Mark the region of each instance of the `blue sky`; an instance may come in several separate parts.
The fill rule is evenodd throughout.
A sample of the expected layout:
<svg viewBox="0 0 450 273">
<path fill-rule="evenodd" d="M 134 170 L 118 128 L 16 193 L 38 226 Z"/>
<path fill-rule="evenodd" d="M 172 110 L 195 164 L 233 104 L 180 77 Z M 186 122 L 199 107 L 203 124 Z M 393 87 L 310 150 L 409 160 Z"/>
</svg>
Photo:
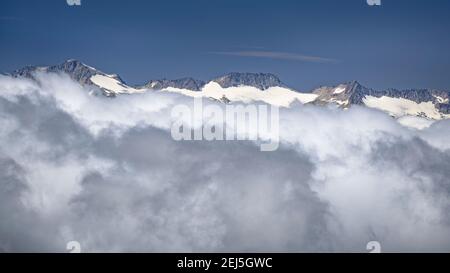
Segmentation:
<svg viewBox="0 0 450 273">
<path fill-rule="evenodd" d="M 56 64 L 73 57 L 109 73 L 117 73 L 129 83 L 138 84 L 157 78 L 175 78 L 190 76 L 201 79 L 208 79 L 230 72 L 270 72 L 277 75 L 290 86 L 305 91 L 321 85 L 329 85 L 352 80 L 358 80 L 365 85 L 376 88 L 401 88 L 424 87 L 450 90 L 450 0 L 383 0 L 380 7 L 369 7 L 365 0 L 280 0 L 276 1 L 248 0 L 82 0 L 82 6 L 76 7 L 67 5 L 65 0 L 2 0 L 0 4 L 0 71 L 7 72 L 29 64 L 37 65 Z"/>
</svg>

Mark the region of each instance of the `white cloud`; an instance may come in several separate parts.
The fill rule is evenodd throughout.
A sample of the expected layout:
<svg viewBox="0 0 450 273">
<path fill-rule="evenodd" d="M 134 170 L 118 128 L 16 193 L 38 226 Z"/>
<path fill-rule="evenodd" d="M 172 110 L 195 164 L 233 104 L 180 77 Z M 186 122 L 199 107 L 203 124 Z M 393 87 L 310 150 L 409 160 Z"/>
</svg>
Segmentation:
<svg viewBox="0 0 450 273">
<path fill-rule="evenodd" d="M 64 76 L 41 74 L 38 84 L 29 81 L 0 76 L 0 232 L 0 251 L 65 251 L 65 243 L 74 240 L 79 241 L 85 251 L 365 251 L 366 243 L 373 240 L 381 242 L 384 251 L 450 251 L 450 219 L 448 214 L 450 193 L 450 166 L 449 121 L 440 121 L 421 131 L 405 128 L 383 112 L 354 106 L 347 111 L 313 106 L 298 106 L 280 111 L 280 149 L 274 153 L 260 152 L 258 146 L 250 142 L 209 142 L 205 141 L 177 142 L 170 138 L 170 109 L 181 102 L 189 106 L 192 99 L 174 94 L 147 93 L 111 99 L 89 95 L 89 91 Z"/>
</svg>

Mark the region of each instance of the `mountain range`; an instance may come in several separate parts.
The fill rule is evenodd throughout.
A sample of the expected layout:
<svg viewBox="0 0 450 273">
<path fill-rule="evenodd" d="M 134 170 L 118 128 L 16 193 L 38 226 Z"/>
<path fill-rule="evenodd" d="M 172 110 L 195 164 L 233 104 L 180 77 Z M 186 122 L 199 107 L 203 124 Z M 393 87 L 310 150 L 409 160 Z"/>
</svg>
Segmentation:
<svg viewBox="0 0 450 273">
<path fill-rule="evenodd" d="M 325 86 L 303 93 L 288 87 L 277 76 L 267 73 L 232 73 L 207 81 L 198 80 L 193 78 L 184 78 L 172 80 L 166 79 L 149 80 L 146 84 L 138 86 L 129 85 L 116 74 L 108 74 L 77 60 L 72 59 L 58 65 L 48 66 L 28 66 L 8 74 L 13 77 L 23 77 L 35 80 L 36 72 L 44 72 L 65 73 L 82 85 L 90 87 L 109 97 L 113 97 L 123 94 L 131 94 L 155 91 L 178 93 L 193 97 L 207 97 L 224 103 L 261 101 L 278 106 L 288 107 L 295 101 L 305 104 L 326 105 L 336 105 L 344 109 L 348 108 L 354 105 L 366 106 L 384 111 L 396 118 L 401 118 L 407 116 L 414 116 L 432 120 L 437 120 L 450 118 L 450 91 L 427 89 L 415 89 L 401 90 L 395 89 L 377 90 L 366 87 L 355 81 L 329 87 Z"/>
</svg>

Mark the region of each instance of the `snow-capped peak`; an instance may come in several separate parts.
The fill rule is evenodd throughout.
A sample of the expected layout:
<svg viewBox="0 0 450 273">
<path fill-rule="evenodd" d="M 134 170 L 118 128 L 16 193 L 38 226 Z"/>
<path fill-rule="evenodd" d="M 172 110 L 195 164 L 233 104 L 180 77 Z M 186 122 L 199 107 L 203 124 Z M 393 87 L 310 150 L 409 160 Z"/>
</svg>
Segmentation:
<svg viewBox="0 0 450 273">
<path fill-rule="evenodd" d="M 52 66 L 28 66 L 13 72 L 10 76 L 33 78 L 36 72 L 43 72 L 66 73 L 73 79 L 83 85 L 91 86 L 100 90 L 107 96 L 115 96 L 119 94 L 129 94 L 156 91 L 177 93 L 192 97 L 205 97 L 220 101 L 249 103 L 255 101 L 260 101 L 279 106 L 289 107 L 293 102 L 298 101 L 302 103 L 313 103 L 317 105 L 336 104 L 343 108 L 347 108 L 353 105 L 359 105 L 378 109 L 398 118 L 409 116 L 414 116 L 432 120 L 450 118 L 450 92 L 430 89 L 419 89 L 399 90 L 395 89 L 377 90 L 365 87 L 356 81 L 349 82 L 330 87 L 321 87 L 314 90 L 310 93 L 301 93 L 286 86 L 277 76 L 267 73 L 230 73 L 206 82 L 189 77 L 173 80 L 151 80 L 146 85 L 139 87 L 132 87 L 128 85 L 116 74 L 108 74 L 74 59 L 70 59 L 61 64 Z"/>
</svg>

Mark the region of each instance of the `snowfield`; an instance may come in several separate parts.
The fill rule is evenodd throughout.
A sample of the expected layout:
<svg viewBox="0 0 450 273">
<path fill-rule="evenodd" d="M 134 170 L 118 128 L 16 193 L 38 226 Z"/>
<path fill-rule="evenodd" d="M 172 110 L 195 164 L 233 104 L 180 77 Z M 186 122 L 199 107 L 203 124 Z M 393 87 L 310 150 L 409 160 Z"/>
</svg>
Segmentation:
<svg viewBox="0 0 450 273">
<path fill-rule="evenodd" d="M 170 92 L 182 94 L 191 97 L 200 97 L 220 99 L 224 96 L 233 102 L 240 102 L 249 103 L 255 101 L 261 101 L 273 105 L 283 107 L 289 107 L 293 102 L 298 101 L 304 104 L 314 101 L 319 96 L 315 94 L 300 93 L 287 88 L 279 87 L 272 87 L 266 90 L 261 90 L 257 88 L 249 86 L 241 86 L 237 87 L 223 88 L 216 82 L 210 82 L 205 85 L 201 91 L 195 91 L 184 89 L 173 88 L 169 87 L 161 91 L 164 92 Z"/>
<path fill-rule="evenodd" d="M 140 93 L 144 92 L 144 90 L 136 89 L 125 85 L 120 82 L 114 78 L 113 79 L 113 75 L 107 76 L 98 74 L 93 76 L 90 79 L 94 84 L 113 93 L 123 94 Z"/>
<path fill-rule="evenodd" d="M 397 118 L 410 115 L 411 116 L 421 116 L 432 119 L 439 120 L 443 119 L 444 115 L 439 112 L 431 101 L 429 102 L 417 103 L 413 101 L 401 98 L 396 98 L 388 97 L 384 96 L 379 98 L 371 96 L 366 96 L 363 100 L 364 104 L 369 107 L 377 109 L 387 112 Z"/>
</svg>

